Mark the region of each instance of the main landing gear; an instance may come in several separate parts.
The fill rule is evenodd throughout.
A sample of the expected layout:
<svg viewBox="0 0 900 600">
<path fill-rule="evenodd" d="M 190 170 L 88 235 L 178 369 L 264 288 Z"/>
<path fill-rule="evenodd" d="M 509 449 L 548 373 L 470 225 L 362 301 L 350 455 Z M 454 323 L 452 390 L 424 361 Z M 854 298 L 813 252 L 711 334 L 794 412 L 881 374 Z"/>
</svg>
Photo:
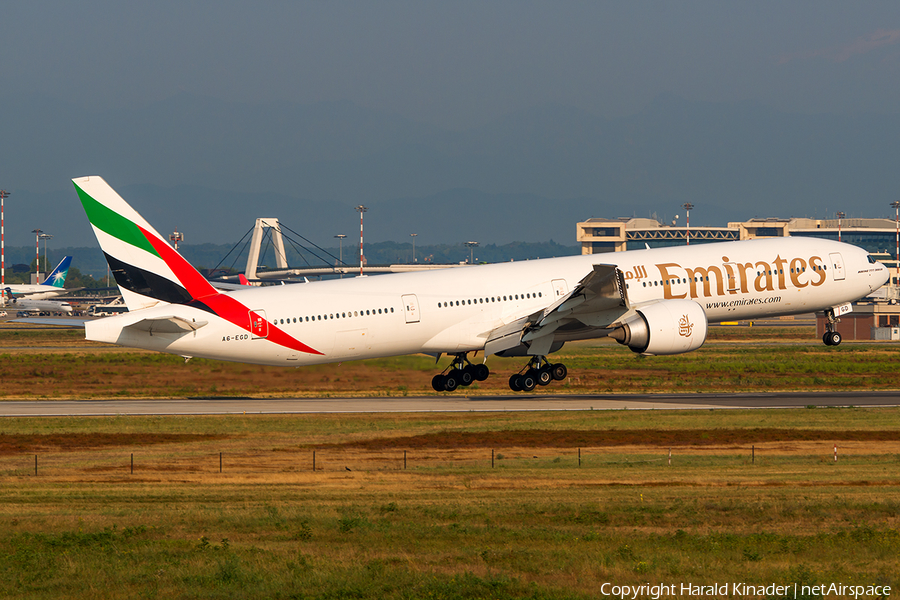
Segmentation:
<svg viewBox="0 0 900 600">
<path fill-rule="evenodd" d="M 842 336 L 836 329 L 836 323 L 840 320 L 835 317 L 833 309 L 828 309 L 824 312 L 827 319 L 825 326 L 826 330 L 822 338 L 825 345 L 832 346 L 836 346 L 840 344 L 842 340 Z"/>
<path fill-rule="evenodd" d="M 455 354 L 454 360 L 447 369 L 443 372 L 434 376 L 432 382 L 432 386 L 435 391 L 445 391 L 452 392 L 460 386 L 469 386 L 475 381 L 483 381 L 487 379 L 490 373 L 489 368 L 484 364 L 474 364 L 469 361 L 466 353 Z"/>
<path fill-rule="evenodd" d="M 558 381 L 565 379 L 567 375 L 567 369 L 565 365 L 561 363 L 552 364 L 543 356 L 534 356 L 524 368 L 518 373 L 512 375 L 509 381 L 509 385 L 512 391 L 531 391 L 538 385 L 544 386 L 555 380 Z"/>
</svg>

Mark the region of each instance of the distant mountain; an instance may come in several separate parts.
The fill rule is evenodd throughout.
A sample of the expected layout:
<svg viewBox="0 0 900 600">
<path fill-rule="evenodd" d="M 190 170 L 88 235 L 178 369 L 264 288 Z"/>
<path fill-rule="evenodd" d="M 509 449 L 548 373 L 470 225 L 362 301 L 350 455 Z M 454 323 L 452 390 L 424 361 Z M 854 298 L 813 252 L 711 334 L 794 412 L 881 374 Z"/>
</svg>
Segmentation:
<svg viewBox="0 0 900 600">
<path fill-rule="evenodd" d="M 191 243 L 219 243 L 240 238 L 258 216 L 273 216 L 322 244 L 337 232 L 353 237 L 356 204 L 367 204 L 366 231 L 373 241 L 403 241 L 416 232 L 423 243 L 456 243 L 468 239 L 497 244 L 529 240 L 574 243 L 574 223 L 592 216 L 652 215 L 671 221 L 687 200 L 696 206 L 691 218 L 695 224 L 717 224 L 759 216 L 830 216 L 841 209 L 851 216 L 887 216 L 900 186 L 900 172 L 893 163 L 900 154 L 900 115 L 788 115 L 756 104 L 691 102 L 674 96 L 661 96 L 632 116 L 610 120 L 562 105 L 538 107 L 463 131 L 448 131 L 349 103 L 246 105 L 184 95 L 130 110 L 95 110 L 55 99 L 7 96 L 0 98 L 4 118 L 0 123 L 0 186 L 14 192 L 7 204 L 7 240 L 13 244 L 25 244 L 35 226 L 56 235 L 52 244 L 77 246 L 94 242 L 68 181 L 71 176 L 101 174 L 161 231 L 183 230 Z"/>
</svg>

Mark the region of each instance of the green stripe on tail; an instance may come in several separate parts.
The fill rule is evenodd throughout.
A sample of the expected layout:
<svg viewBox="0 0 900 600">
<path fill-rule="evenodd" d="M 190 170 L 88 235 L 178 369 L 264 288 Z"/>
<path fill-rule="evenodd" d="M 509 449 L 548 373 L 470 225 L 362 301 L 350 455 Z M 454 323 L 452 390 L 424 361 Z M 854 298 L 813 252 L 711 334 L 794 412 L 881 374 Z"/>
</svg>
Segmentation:
<svg viewBox="0 0 900 600">
<path fill-rule="evenodd" d="M 122 216 L 95 200 L 75 184 L 77 193 L 91 224 L 106 233 L 124 242 L 148 252 L 158 257 L 159 255 L 135 223 Z"/>
</svg>

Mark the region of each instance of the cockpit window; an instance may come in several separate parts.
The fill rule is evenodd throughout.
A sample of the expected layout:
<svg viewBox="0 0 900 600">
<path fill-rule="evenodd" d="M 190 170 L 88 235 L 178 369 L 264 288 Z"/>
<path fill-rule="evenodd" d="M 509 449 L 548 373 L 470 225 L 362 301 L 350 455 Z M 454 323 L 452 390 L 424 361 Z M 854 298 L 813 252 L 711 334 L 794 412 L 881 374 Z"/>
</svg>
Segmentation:
<svg viewBox="0 0 900 600">
<path fill-rule="evenodd" d="M 871 255 L 867 255 L 867 259 L 869 264 L 876 264 L 877 262 L 875 258 Z"/>
</svg>

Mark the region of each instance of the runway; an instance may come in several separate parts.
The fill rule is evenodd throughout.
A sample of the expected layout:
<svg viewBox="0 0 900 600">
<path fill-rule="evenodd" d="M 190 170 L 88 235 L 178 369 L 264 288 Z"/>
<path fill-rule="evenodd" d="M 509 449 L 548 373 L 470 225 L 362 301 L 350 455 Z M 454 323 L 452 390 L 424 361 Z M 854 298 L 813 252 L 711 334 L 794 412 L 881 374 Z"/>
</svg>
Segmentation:
<svg viewBox="0 0 900 600">
<path fill-rule="evenodd" d="M 70 401 L 0 401 L 0 417 L 56 416 L 167 415 L 286 414 L 462 412 L 571 411 L 606 410 L 688 410 L 820 407 L 883 407 L 900 405 L 900 392 L 841 392 L 834 393 L 710 394 L 652 395 L 537 395 L 421 397 L 313 398 L 279 399 L 225 398 L 80 400 Z"/>
</svg>

